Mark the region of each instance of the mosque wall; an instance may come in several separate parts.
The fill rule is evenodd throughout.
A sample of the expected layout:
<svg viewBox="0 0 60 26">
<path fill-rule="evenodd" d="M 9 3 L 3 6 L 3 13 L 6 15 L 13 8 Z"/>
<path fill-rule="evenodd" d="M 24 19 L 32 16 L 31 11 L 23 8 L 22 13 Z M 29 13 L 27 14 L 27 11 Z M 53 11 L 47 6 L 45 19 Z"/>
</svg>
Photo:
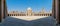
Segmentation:
<svg viewBox="0 0 60 26">
<path fill-rule="evenodd" d="M 38 14 L 34 13 L 9 13 L 8 16 L 52 16 L 52 13 L 36 13 Z"/>
<path fill-rule="evenodd" d="M 38 13 L 36 12 L 35 14 L 30 7 L 26 9 L 28 10 L 25 12 L 23 12 L 11 11 L 8 13 L 8 16 L 52 16 L 52 13 L 51 12 L 47 13 L 49 12 L 46 13 L 44 9 L 45 8 L 41 9 L 43 10 Z"/>
</svg>

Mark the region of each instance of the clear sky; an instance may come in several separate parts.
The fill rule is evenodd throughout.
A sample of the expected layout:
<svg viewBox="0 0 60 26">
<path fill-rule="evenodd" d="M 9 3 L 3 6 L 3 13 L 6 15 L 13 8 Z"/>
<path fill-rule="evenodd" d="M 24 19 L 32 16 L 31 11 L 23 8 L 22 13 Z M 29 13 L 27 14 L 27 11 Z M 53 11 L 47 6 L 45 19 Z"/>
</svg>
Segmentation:
<svg viewBox="0 0 60 26">
<path fill-rule="evenodd" d="M 33 11 L 41 11 L 42 8 L 46 8 L 44 9 L 48 11 L 52 9 L 52 0 L 6 0 L 7 4 L 8 11 L 27 11 L 25 10 L 29 7 L 31 7 Z"/>
</svg>

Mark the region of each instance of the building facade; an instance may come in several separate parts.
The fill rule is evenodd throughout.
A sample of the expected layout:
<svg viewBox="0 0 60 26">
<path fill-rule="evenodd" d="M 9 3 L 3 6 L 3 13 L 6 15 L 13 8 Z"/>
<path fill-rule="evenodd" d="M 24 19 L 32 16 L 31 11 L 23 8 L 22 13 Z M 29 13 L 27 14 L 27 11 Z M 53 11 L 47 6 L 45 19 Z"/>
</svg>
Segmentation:
<svg viewBox="0 0 60 26">
<path fill-rule="evenodd" d="M 24 12 L 12 11 L 8 13 L 8 16 L 52 16 L 52 12 L 45 12 L 44 8 L 41 10 L 43 11 L 41 11 L 37 13 L 38 12 L 34 12 L 33 13 L 32 8 L 29 7 L 29 9 L 28 7 L 26 12 Z"/>
<path fill-rule="evenodd" d="M 26 17 L 27 16 L 32 16 L 32 9 L 29 7 L 27 10 L 26 14 L 27 13 Z"/>
</svg>

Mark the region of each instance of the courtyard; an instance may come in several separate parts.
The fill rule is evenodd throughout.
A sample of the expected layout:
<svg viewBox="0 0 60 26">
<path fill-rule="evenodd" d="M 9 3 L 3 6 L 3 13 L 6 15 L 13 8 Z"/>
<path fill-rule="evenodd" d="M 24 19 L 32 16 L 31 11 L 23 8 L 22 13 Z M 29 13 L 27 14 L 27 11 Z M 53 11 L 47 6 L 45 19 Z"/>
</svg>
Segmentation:
<svg viewBox="0 0 60 26">
<path fill-rule="evenodd" d="M 9 17 L 10 16 L 6 17 L 4 21 L 0 24 L 0 26 L 56 26 L 55 23 L 55 21 L 53 17 L 49 16 L 50 17 L 46 16 L 11 16 Z"/>
</svg>

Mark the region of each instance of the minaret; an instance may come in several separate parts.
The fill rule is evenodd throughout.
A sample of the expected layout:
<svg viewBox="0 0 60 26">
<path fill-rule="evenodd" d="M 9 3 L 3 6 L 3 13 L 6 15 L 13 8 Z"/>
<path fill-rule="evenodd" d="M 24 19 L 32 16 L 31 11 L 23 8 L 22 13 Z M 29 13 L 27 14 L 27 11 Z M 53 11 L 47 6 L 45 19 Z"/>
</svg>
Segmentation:
<svg viewBox="0 0 60 26">
<path fill-rule="evenodd" d="M 42 7 L 41 13 L 45 13 L 45 9 L 43 8 Z"/>
</svg>

